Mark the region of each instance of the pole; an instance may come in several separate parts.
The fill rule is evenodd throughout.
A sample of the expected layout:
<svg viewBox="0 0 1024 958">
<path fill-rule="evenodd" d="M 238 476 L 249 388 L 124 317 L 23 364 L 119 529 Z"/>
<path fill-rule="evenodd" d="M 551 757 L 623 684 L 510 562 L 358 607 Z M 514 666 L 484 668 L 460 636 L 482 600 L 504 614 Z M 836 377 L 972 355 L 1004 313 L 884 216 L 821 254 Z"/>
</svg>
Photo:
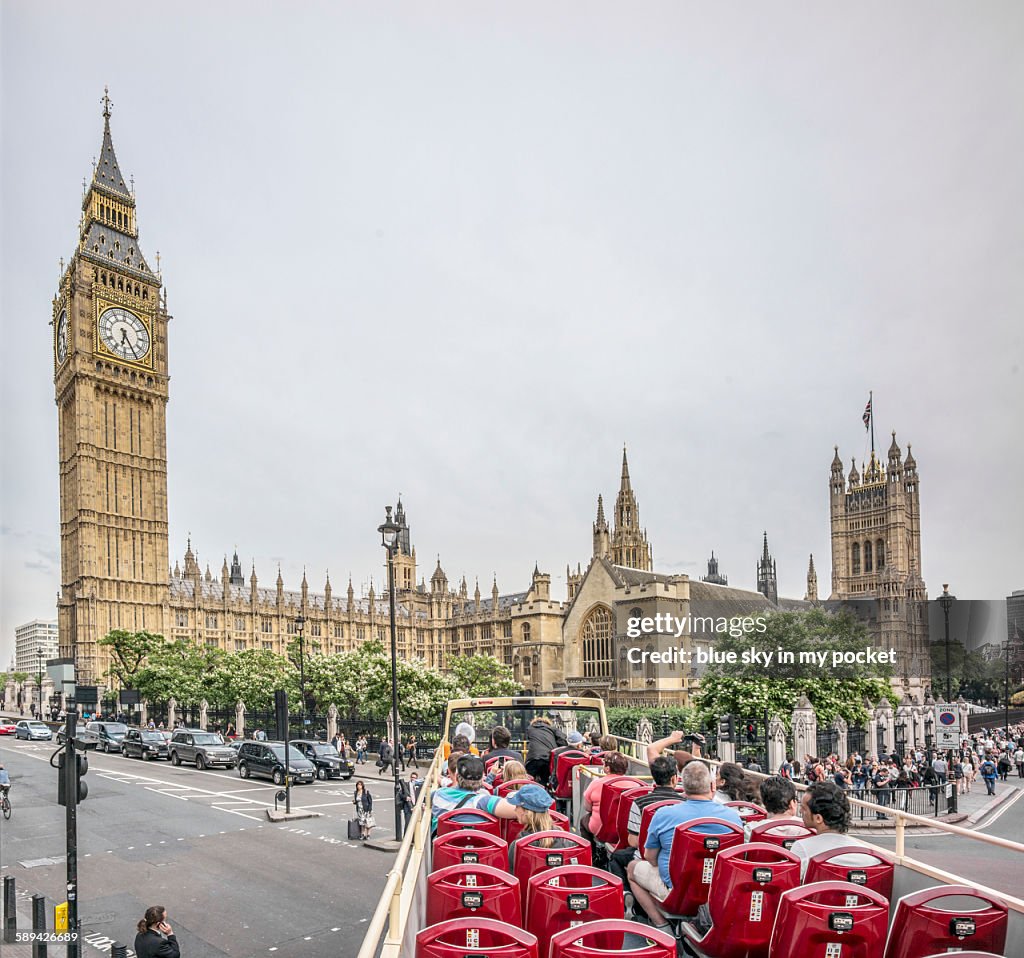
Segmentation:
<svg viewBox="0 0 1024 958">
<path fill-rule="evenodd" d="M 303 735 L 305 735 L 306 713 L 305 685 L 304 680 L 304 633 L 303 628 L 300 628 L 299 633 L 300 674 L 300 713 L 302 725 Z"/>
<path fill-rule="evenodd" d="M 1009 640 L 1006 643 L 1005 668 L 1004 693 L 1004 726 L 1007 740 L 1009 740 L 1009 719 L 1008 715 L 1009 709 L 1009 696 L 1010 650 L 1011 646 Z"/>
<path fill-rule="evenodd" d="M 66 827 L 66 888 L 68 907 L 68 931 L 72 933 L 72 939 L 67 942 L 66 958 L 80 958 L 80 949 L 76 934 L 79 930 L 78 911 L 77 840 L 77 813 L 78 791 L 77 757 L 74 743 L 76 734 L 77 716 L 77 705 L 67 707 L 65 731 L 65 791 Z"/>
<path fill-rule="evenodd" d="M 869 397 L 870 413 L 869 418 L 871 430 L 871 449 L 873 453 L 875 450 L 875 445 L 874 422 L 875 420 L 873 402 L 873 391 L 869 391 Z"/>
<path fill-rule="evenodd" d="M 950 654 L 949 612 L 949 601 L 944 601 L 943 605 L 945 616 L 945 648 L 946 670 L 946 704 L 952 703 L 951 692 L 951 677 Z"/>
<path fill-rule="evenodd" d="M 285 726 L 284 747 L 285 751 L 284 762 L 284 775 L 286 795 L 286 814 L 291 814 L 291 791 L 290 760 L 290 711 L 287 701 L 287 692 L 285 692 Z"/>
<path fill-rule="evenodd" d="M 769 739 L 769 729 L 768 731 L 769 715 L 767 706 L 764 710 L 764 732 L 765 754 L 765 767 L 761 770 L 767 775 L 771 775 L 776 774 L 770 766 Z"/>
<path fill-rule="evenodd" d="M 401 842 L 403 835 L 403 818 L 402 799 L 398 758 L 398 750 L 400 741 L 399 726 L 397 672 L 397 641 L 394 561 L 394 551 L 397 546 L 397 538 L 395 544 L 388 548 L 388 568 L 391 656 L 392 723 L 393 750 L 392 761 L 394 784 L 395 840 Z"/>
</svg>

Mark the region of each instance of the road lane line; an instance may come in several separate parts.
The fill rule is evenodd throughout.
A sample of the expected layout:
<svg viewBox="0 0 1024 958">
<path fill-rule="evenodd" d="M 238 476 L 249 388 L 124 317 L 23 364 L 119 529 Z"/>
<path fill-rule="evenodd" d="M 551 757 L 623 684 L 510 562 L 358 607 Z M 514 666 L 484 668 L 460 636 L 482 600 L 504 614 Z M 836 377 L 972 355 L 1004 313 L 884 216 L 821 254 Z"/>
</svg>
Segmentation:
<svg viewBox="0 0 1024 958">
<path fill-rule="evenodd" d="M 996 822 L 1005 812 L 1024 796 L 1024 791 L 1018 790 L 1016 795 L 1002 804 L 984 824 L 977 827 L 973 830 L 978 831 L 986 829 Z"/>
</svg>

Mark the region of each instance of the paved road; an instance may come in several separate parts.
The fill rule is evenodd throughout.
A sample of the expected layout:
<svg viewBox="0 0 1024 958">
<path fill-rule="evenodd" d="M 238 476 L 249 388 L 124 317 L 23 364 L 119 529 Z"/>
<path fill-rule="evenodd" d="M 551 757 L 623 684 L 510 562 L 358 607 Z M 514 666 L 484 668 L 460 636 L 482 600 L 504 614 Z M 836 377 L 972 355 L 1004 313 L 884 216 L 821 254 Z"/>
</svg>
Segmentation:
<svg viewBox="0 0 1024 958">
<path fill-rule="evenodd" d="M 132 944 L 135 923 L 149 904 L 165 904 L 185 955 L 239 958 L 314 958 L 355 954 L 394 857 L 346 840 L 354 782 L 321 782 L 293 789 L 293 805 L 316 810 L 322 817 L 285 824 L 268 823 L 264 810 L 273 806 L 276 789 L 270 782 L 240 779 L 235 771 L 197 771 L 193 768 L 91 753 L 88 799 L 79 806 L 79 867 L 81 914 L 87 929 Z M 0 756 L 14 780 L 12 821 L 1 823 L 2 874 L 16 876 L 19 895 L 41 892 L 52 902 L 64 899 L 65 810 L 56 803 L 56 771 L 47 764 L 53 745 L 21 742 L 0 739 Z M 390 786 L 367 777 L 382 837 L 389 835 L 394 814 Z"/>
<path fill-rule="evenodd" d="M 1024 865 L 1024 854 L 948 834 L 908 835 L 906 842 L 907 854 L 920 860 L 986 886 L 1015 895 L 1021 896 L 1021 876 Z M 997 795 L 1010 790 L 1010 797 L 979 821 L 973 828 L 978 832 L 1024 843 L 1024 789 L 1018 787 L 1018 780 L 1011 779 L 1008 784 L 997 783 Z M 895 840 L 891 833 L 884 834 L 861 832 L 861 837 L 884 848 L 894 848 Z"/>
</svg>

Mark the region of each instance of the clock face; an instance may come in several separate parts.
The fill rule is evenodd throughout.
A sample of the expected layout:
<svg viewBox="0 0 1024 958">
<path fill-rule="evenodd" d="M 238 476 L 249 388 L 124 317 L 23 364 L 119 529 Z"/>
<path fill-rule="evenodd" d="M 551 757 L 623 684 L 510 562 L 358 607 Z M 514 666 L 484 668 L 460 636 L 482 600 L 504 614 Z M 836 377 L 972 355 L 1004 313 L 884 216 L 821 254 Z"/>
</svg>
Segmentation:
<svg viewBox="0 0 1024 958">
<path fill-rule="evenodd" d="M 56 337 L 56 355 L 58 364 L 62 364 L 65 360 L 67 356 L 67 315 L 66 310 L 62 310 L 57 324 Z"/>
<path fill-rule="evenodd" d="M 150 350 L 150 335 L 142 319 L 130 311 L 121 307 L 113 307 L 105 310 L 99 317 L 99 333 L 103 343 L 109 351 L 125 360 L 142 360 Z"/>
</svg>

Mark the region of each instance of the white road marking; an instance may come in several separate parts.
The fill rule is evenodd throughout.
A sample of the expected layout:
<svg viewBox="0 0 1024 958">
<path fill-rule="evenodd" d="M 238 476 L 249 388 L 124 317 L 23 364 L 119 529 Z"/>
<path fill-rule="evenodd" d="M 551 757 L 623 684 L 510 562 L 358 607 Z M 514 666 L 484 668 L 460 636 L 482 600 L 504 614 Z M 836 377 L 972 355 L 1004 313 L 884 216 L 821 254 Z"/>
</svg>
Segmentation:
<svg viewBox="0 0 1024 958">
<path fill-rule="evenodd" d="M 998 820 L 1010 807 L 1024 796 L 1024 791 L 1018 790 L 1016 795 L 1002 804 L 983 825 L 976 827 L 974 831 L 981 831 L 988 828 Z"/>
</svg>

